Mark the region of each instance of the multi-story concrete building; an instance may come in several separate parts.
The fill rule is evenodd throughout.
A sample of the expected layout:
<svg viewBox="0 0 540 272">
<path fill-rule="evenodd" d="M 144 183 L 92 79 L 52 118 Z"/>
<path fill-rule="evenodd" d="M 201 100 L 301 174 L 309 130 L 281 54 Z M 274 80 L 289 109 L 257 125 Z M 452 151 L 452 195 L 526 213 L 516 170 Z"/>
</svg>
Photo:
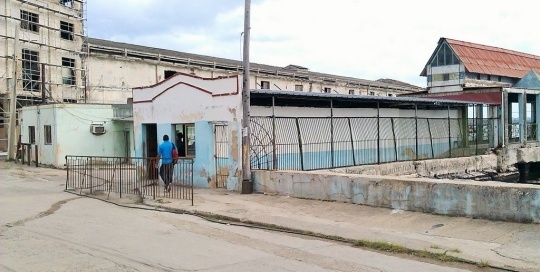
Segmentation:
<svg viewBox="0 0 540 272">
<path fill-rule="evenodd" d="M 131 88 L 152 85 L 168 78 L 178 72 L 204 77 L 214 77 L 236 75 L 242 75 L 242 61 L 187 53 L 98 39 L 88 38 L 89 55 L 88 66 L 89 76 L 87 102 L 112 103 L 124 102 L 132 96 Z M 298 65 L 290 65 L 283 67 L 251 63 L 250 84 L 250 89 L 264 89 L 326 93 L 386 96 L 393 96 L 423 90 L 419 87 L 397 81 L 385 80 L 374 81 L 315 72 Z"/>
<path fill-rule="evenodd" d="M 7 144 L 7 125 L 9 117 L 9 109 L 12 90 L 16 88 L 17 107 L 41 103 L 44 97 L 46 101 L 65 102 L 77 102 L 84 89 L 85 54 L 81 51 L 86 42 L 84 26 L 85 16 L 85 0 L 61 0 L 57 1 L 37 0 L 28 1 L 4 0 L 0 3 L 0 66 L 0 105 L 1 109 L 0 138 L 0 149 L 4 149 Z"/>
</svg>

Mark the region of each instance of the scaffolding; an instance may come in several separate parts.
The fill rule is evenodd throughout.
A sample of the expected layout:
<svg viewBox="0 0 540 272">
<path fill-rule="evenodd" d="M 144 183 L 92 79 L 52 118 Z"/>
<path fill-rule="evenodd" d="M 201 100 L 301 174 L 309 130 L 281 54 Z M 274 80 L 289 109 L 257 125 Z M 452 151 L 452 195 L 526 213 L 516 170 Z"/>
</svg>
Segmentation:
<svg viewBox="0 0 540 272">
<path fill-rule="evenodd" d="M 14 87 L 16 98 L 16 109 L 26 106 L 50 103 L 78 103 L 86 101 L 87 52 L 86 0 L 59 0 L 55 1 L 41 0 L 0 0 L 0 23 L 3 27 L 0 31 L 0 49 L 3 53 L 0 58 L 0 151 L 8 150 L 8 142 L 11 147 L 18 143 L 20 131 L 16 133 L 15 138 L 10 141 L 9 128 L 11 117 L 15 119 L 10 108 Z M 8 154 L 8 158 L 13 158 L 14 154 Z M 18 126 L 17 122 L 14 129 Z"/>
</svg>

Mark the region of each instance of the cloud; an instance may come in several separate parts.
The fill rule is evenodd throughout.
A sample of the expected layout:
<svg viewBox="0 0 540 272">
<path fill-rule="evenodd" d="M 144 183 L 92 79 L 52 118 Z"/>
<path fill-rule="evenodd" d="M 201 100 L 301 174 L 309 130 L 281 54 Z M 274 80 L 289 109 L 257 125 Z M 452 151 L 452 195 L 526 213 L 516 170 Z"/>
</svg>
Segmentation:
<svg viewBox="0 0 540 272">
<path fill-rule="evenodd" d="M 251 62 L 280 66 L 295 64 L 307 67 L 314 71 L 366 79 L 391 78 L 425 87 L 425 79 L 419 75 L 434 49 L 440 36 L 540 55 L 540 35 L 536 34 L 537 22 L 535 9 L 526 7 L 530 4 L 525 0 L 514 0 L 510 10 L 507 1 L 498 0 L 486 1 L 455 0 L 451 2 L 429 2 L 417 0 L 402 1 L 388 0 L 369 1 L 351 0 L 328 1 L 288 0 L 254 0 L 251 6 L 251 31 L 250 58 Z M 148 0 L 123 1 L 121 7 L 114 1 L 94 0 L 89 2 L 89 36 L 193 53 L 240 60 L 242 47 L 241 35 L 243 31 L 244 1 L 236 0 L 219 1 L 215 0 L 162 0 L 158 1 Z"/>
</svg>

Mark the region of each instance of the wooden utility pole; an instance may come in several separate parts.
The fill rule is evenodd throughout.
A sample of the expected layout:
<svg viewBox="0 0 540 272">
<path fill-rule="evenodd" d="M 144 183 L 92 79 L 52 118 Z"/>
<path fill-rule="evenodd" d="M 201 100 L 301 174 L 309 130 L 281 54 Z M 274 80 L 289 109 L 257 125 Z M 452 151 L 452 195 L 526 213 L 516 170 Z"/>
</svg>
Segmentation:
<svg viewBox="0 0 540 272">
<path fill-rule="evenodd" d="M 253 192 L 253 186 L 251 178 L 250 159 L 250 97 L 249 78 L 250 74 L 249 55 L 250 25 L 250 0 L 245 0 L 244 34 L 243 53 L 243 78 L 242 101 L 243 108 L 242 125 L 242 177 L 241 194 L 249 194 Z"/>
<path fill-rule="evenodd" d="M 16 159 L 16 141 L 17 143 L 16 134 L 16 106 L 17 96 L 16 92 L 17 88 L 17 58 L 19 39 L 19 25 L 15 23 L 15 34 L 13 50 L 14 48 L 13 58 L 13 69 L 12 88 L 10 98 L 10 116 L 8 130 L 8 159 Z"/>
</svg>

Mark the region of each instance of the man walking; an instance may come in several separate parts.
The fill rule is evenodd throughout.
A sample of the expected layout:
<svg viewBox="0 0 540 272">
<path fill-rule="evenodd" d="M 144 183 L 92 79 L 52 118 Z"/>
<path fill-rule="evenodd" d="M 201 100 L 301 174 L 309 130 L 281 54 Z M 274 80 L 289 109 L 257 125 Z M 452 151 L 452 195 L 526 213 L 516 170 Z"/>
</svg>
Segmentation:
<svg viewBox="0 0 540 272">
<path fill-rule="evenodd" d="M 163 143 L 160 144 L 158 148 L 157 162 L 159 163 L 161 157 L 161 164 L 159 172 L 160 172 L 160 176 L 164 182 L 166 192 L 170 192 L 172 184 L 171 185 L 172 181 L 174 166 L 172 155 L 172 150 L 176 148 L 173 145 L 169 140 L 169 136 L 164 134 L 163 139 Z"/>
</svg>

